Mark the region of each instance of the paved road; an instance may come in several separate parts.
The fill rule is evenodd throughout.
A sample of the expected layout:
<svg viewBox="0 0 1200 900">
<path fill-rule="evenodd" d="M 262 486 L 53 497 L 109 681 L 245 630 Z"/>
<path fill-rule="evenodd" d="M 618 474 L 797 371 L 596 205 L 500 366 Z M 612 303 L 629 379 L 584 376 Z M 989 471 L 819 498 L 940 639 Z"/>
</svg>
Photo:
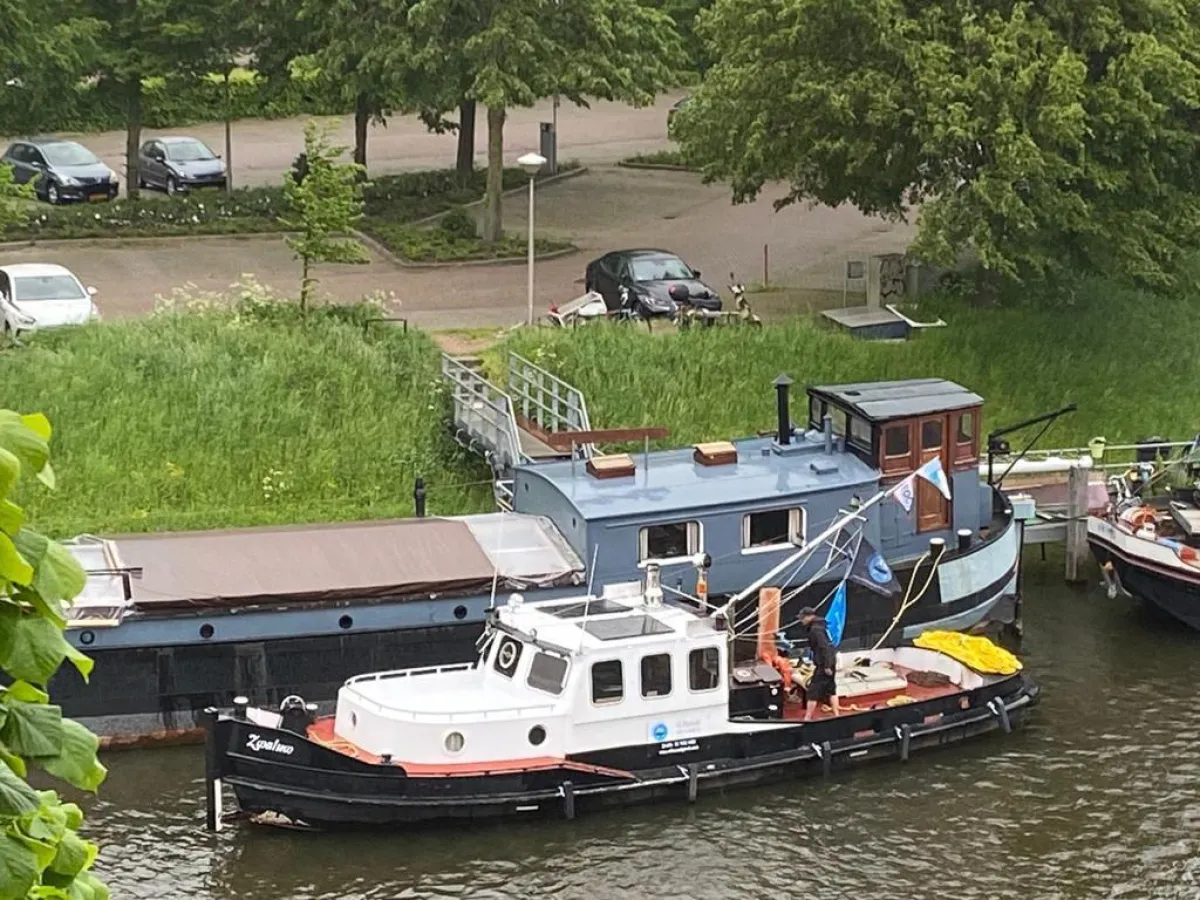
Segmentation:
<svg viewBox="0 0 1200 900">
<path fill-rule="evenodd" d="M 717 289 L 725 288 L 730 270 L 746 281 L 762 278 L 763 244 L 769 245 L 770 280 L 811 291 L 831 292 L 840 300 L 845 257 L 903 249 L 912 231 L 863 216 L 850 209 L 791 207 L 774 214 L 770 202 L 780 191 L 769 192 L 757 203 L 732 207 L 726 187 L 704 184 L 694 174 L 597 167 L 585 175 L 544 188 L 539 195 L 536 215 L 540 233 L 568 237 L 582 252 L 536 265 L 535 308 L 539 316 L 551 304 L 578 295 L 586 260 L 620 246 L 662 246 L 681 254 Z M 49 261 L 66 265 L 99 290 L 98 302 L 106 317 L 143 314 L 153 307 L 156 296 L 188 282 L 204 290 L 223 290 L 247 272 L 285 292 L 296 291 L 300 269 L 279 237 L 111 242 L 69 242 L 0 251 L 6 262 Z M 525 265 L 410 269 L 375 257 L 366 265 L 321 267 L 319 288 L 337 300 L 352 300 L 374 291 L 393 292 L 402 303 L 402 313 L 421 327 L 441 328 L 509 325 L 524 318 L 527 305 Z M 517 197 L 505 207 L 506 227 L 519 233 L 526 228 L 524 197 Z"/>
<path fill-rule="evenodd" d="M 574 159 L 587 163 L 613 162 L 637 153 L 656 150 L 666 145 L 666 112 L 682 94 L 678 92 L 661 96 L 654 106 L 638 109 L 621 104 L 596 100 L 588 110 L 564 102 L 558 110 L 559 158 L 564 161 Z M 243 120 L 233 123 L 233 159 L 235 183 L 242 186 L 276 184 L 302 148 L 305 117 L 276 120 Z M 419 169 L 445 168 L 454 166 L 457 139 L 455 134 L 432 135 L 415 117 L 393 117 L 386 126 L 372 126 L 368 140 L 368 162 L 371 173 L 380 174 Z M 552 121 L 552 101 L 545 101 L 530 109 L 511 110 L 505 128 L 505 157 L 510 160 L 539 147 L 539 123 Z M 108 132 L 100 134 L 64 135 L 84 143 L 118 173 L 124 173 L 125 132 Z M 206 141 L 217 153 L 224 150 L 224 126 L 218 122 L 173 129 L 170 133 L 186 133 Z M 349 146 L 353 144 L 353 117 L 347 116 L 322 119 L 335 126 L 335 141 Z M 486 164 L 486 112 L 480 109 L 476 132 L 476 158 L 479 165 Z M 163 132 L 145 131 L 146 138 Z"/>
</svg>

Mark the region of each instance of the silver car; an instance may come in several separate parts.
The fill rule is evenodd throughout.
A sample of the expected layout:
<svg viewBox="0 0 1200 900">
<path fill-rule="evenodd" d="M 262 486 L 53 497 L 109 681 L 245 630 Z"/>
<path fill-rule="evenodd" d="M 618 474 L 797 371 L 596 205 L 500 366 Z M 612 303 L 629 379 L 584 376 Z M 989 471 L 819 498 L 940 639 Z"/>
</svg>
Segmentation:
<svg viewBox="0 0 1200 900">
<path fill-rule="evenodd" d="M 148 140 L 140 147 L 138 161 L 139 168 L 138 179 L 140 187 L 161 189 L 170 196 L 193 188 L 208 187 L 224 188 L 226 184 L 226 167 L 219 155 L 214 153 L 207 145 L 195 138 L 182 136 L 168 136 Z"/>
</svg>

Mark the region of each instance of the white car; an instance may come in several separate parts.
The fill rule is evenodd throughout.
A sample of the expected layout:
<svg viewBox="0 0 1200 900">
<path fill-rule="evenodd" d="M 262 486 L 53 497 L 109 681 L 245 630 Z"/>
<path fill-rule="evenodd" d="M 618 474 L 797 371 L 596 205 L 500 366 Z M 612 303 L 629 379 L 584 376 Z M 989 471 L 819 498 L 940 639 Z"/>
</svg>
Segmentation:
<svg viewBox="0 0 1200 900">
<path fill-rule="evenodd" d="M 95 288 L 85 287 L 73 273 L 65 267 L 49 264 L 15 264 L 0 267 L 0 331 L 12 335 L 23 332 L 65 325 L 82 324 L 99 318 L 99 312 L 93 300 Z"/>
</svg>

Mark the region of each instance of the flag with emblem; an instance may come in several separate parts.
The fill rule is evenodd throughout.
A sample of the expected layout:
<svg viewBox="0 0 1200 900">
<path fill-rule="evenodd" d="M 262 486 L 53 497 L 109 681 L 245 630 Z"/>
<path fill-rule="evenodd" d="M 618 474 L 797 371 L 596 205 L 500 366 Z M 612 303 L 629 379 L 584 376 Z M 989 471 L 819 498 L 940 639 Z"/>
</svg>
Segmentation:
<svg viewBox="0 0 1200 900">
<path fill-rule="evenodd" d="M 951 500 L 951 491 L 949 482 L 941 461 L 940 457 L 935 457 L 917 469 L 915 474 L 932 484 L 947 500 Z"/>
<path fill-rule="evenodd" d="M 848 579 L 884 596 L 894 596 L 900 593 L 900 585 L 890 567 L 881 554 L 864 536 L 860 540 L 851 565 Z"/>
<path fill-rule="evenodd" d="M 892 495 L 897 502 L 903 507 L 906 513 L 911 511 L 915 501 L 914 476 L 910 476 L 894 488 Z"/>
</svg>

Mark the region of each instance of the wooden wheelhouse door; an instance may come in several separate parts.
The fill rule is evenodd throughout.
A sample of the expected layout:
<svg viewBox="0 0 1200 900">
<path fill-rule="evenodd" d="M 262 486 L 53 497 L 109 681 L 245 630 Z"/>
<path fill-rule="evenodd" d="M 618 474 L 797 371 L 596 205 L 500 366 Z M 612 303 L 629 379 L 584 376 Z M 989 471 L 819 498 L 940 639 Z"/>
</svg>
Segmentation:
<svg viewBox="0 0 1200 900">
<path fill-rule="evenodd" d="M 933 459 L 940 458 L 948 480 L 950 473 L 949 444 L 949 416 L 941 415 L 919 419 L 917 428 L 918 450 L 918 465 L 923 465 Z M 917 526 L 919 533 L 950 527 L 950 502 L 946 500 L 939 490 L 923 478 L 917 476 L 915 480 L 917 515 Z"/>
</svg>

